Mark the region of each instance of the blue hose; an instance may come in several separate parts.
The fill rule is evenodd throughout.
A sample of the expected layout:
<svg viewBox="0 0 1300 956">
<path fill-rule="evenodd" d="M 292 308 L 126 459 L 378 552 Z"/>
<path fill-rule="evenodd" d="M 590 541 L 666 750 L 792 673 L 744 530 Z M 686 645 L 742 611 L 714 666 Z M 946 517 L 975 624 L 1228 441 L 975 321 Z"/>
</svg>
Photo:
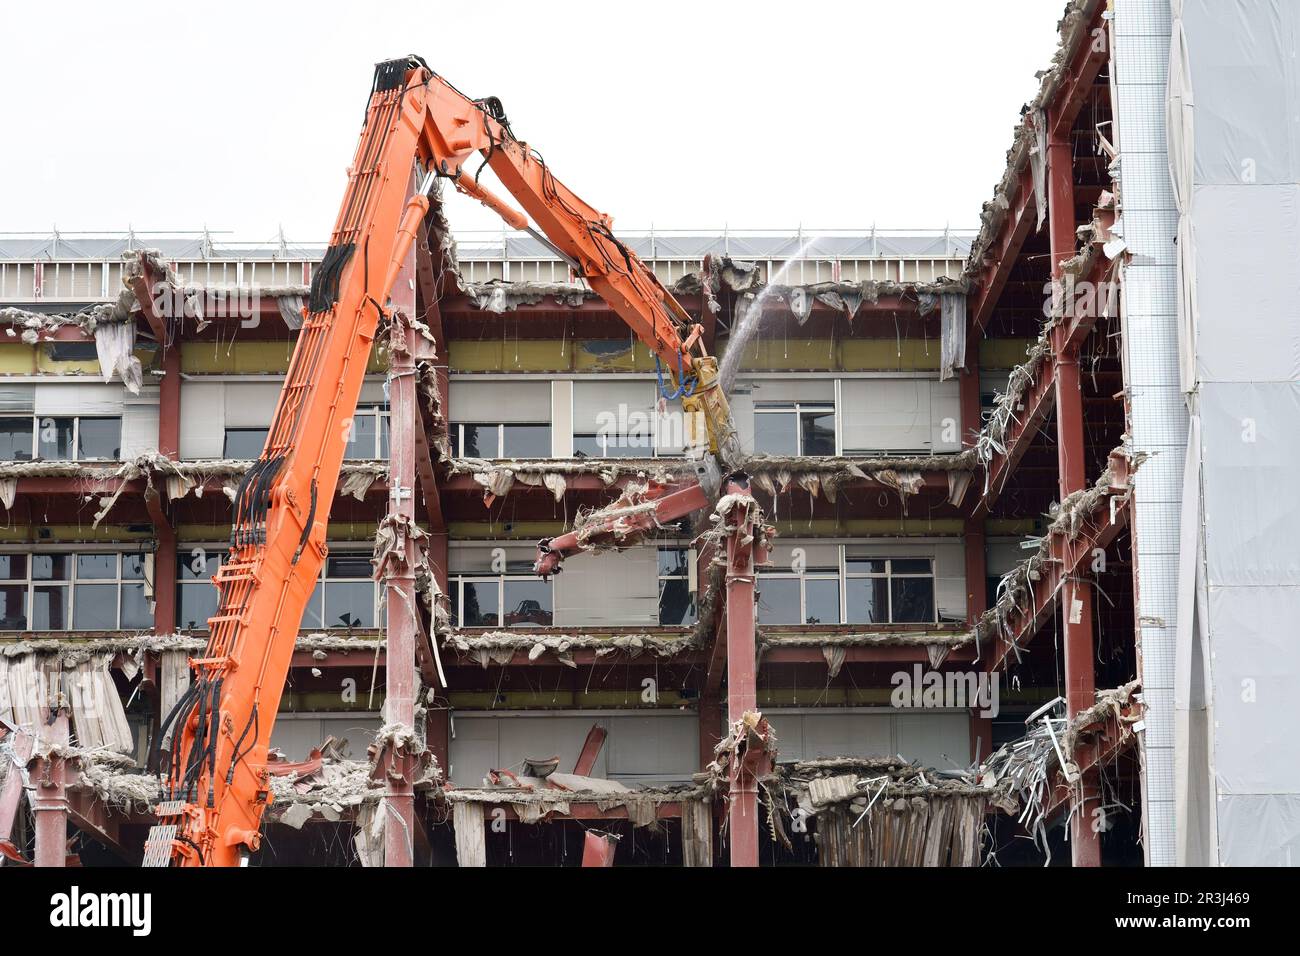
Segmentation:
<svg viewBox="0 0 1300 956">
<path fill-rule="evenodd" d="M 666 385 L 661 363 L 657 354 L 655 357 L 658 391 L 663 398 L 669 401 L 691 396 L 697 383 L 697 378 L 685 379 L 674 391 L 670 392 Z M 679 348 L 679 369 L 684 368 L 684 355 Z"/>
</svg>

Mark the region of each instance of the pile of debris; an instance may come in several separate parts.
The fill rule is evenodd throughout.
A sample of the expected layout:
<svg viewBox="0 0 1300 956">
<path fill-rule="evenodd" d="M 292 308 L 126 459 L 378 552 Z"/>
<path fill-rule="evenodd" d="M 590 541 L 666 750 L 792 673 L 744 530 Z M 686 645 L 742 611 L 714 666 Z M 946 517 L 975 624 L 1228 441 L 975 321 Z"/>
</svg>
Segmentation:
<svg viewBox="0 0 1300 956">
<path fill-rule="evenodd" d="M 576 476 L 597 476 L 606 488 L 627 476 L 641 482 L 671 483 L 689 473 L 686 465 L 661 462 L 650 468 L 644 460 L 631 463 L 609 460 L 522 460 L 498 461 L 474 458 L 458 458 L 446 462 L 450 475 L 470 475 L 484 490 L 484 498 L 489 502 L 510 492 L 516 483 L 532 487 L 544 487 L 551 492 L 557 502 L 562 500 L 567 488 L 567 479 Z"/>
<path fill-rule="evenodd" d="M 645 652 L 661 659 L 671 658 L 698 645 L 694 629 L 684 628 L 678 633 L 614 633 L 607 635 L 551 633 L 547 632 L 527 633 L 516 630 L 496 630 L 478 633 L 453 630 L 445 636 L 443 646 L 476 661 L 485 669 L 491 662 L 502 666 L 509 664 L 517 653 L 526 652 L 531 662 L 548 652 L 553 653 L 559 662 L 569 667 L 577 667 L 573 652 L 580 649 L 594 651 L 597 660 L 619 651 L 632 660 Z"/>
<path fill-rule="evenodd" d="M 918 767 L 897 757 L 822 759 L 782 765 L 760 781 L 773 838 L 791 848 L 787 827 L 802 833 L 808 820 L 815 818 L 819 862 L 823 866 L 980 866 L 984 817 L 991 795 L 971 771 L 940 771 Z"/>
<path fill-rule="evenodd" d="M 757 487 L 773 497 L 799 487 L 814 498 L 823 493 L 829 503 L 835 504 L 840 486 L 857 481 L 873 481 L 893 491 L 898 495 L 905 514 L 909 498 L 920 492 L 926 471 L 942 471 L 948 474 L 949 498 L 956 504 L 960 502 L 979 463 L 974 450 L 951 455 L 879 457 L 874 458 L 810 457 L 755 455 L 747 457 L 742 466 Z"/>
<path fill-rule="evenodd" d="M 1019 652 L 1013 640 L 1012 619 L 1023 615 L 1034 603 L 1033 584 L 1040 579 L 1047 564 L 1053 560 L 1052 543 L 1054 537 L 1062 537 L 1067 541 L 1074 541 L 1084 529 L 1084 525 L 1096 515 L 1103 502 L 1110 498 L 1124 499 L 1131 494 L 1131 489 L 1118 493 L 1112 485 L 1117 475 L 1109 465 L 1091 486 L 1068 495 L 1061 503 L 1053 508 L 1046 534 L 1037 539 L 1037 548 L 1028 558 L 1005 573 L 998 584 L 996 601 L 981 617 L 972 630 L 972 636 L 981 645 L 991 638 L 1000 637 L 1008 641 L 1018 657 Z M 1145 454 L 1131 455 L 1125 448 L 1118 448 L 1111 455 L 1121 455 L 1129 460 L 1130 475 L 1145 461 Z"/>
<path fill-rule="evenodd" d="M 1122 735 L 1134 732 L 1142 718 L 1141 683 L 1137 680 L 1117 688 L 1096 692 L 1096 703 L 1071 719 L 1051 716 L 1052 708 L 1064 702 L 1060 697 L 1031 716 L 1025 736 L 996 750 L 980 765 L 980 782 L 989 792 L 991 805 L 1015 817 L 1051 861 L 1046 830 L 1047 820 L 1060 802 L 1059 791 L 1062 781 L 1068 787 L 1078 787 L 1081 775 L 1076 759 L 1078 751 L 1087 738 L 1113 717 Z"/>
</svg>

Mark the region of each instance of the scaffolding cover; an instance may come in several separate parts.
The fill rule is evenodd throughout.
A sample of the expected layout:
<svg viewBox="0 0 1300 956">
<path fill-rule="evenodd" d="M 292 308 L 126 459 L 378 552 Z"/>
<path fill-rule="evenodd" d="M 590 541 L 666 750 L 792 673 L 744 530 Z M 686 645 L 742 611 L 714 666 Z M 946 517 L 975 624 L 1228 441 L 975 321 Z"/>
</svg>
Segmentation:
<svg viewBox="0 0 1300 956">
<path fill-rule="evenodd" d="M 1300 127 L 1280 120 L 1300 109 L 1300 76 L 1291 52 L 1300 26 L 1300 7 L 1274 0 L 1173 0 L 1173 70 L 1169 80 L 1170 166 L 1179 200 L 1178 236 L 1195 249 L 1180 249 L 1179 318 L 1184 382 L 1192 415 L 1182 515 L 1197 525 L 1183 536 L 1180 590 L 1196 594 L 1195 607 L 1182 609 L 1178 632 L 1177 738 L 1187 749 L 1179 755 L 1178 800 L 1185 862 L 1239 865 L 1300 865 L 1300 738 L 1294 732 L 1294 688 L 1300 676 L 1300 646 L 1294 625 L 1300 613 L 1300 511 L 1295 502 L 1294 479 L 1300 472 L 1300 444 L 1294 440 L 1294 424 L 1300 415 L 1300 188 Z"/>
</svg>

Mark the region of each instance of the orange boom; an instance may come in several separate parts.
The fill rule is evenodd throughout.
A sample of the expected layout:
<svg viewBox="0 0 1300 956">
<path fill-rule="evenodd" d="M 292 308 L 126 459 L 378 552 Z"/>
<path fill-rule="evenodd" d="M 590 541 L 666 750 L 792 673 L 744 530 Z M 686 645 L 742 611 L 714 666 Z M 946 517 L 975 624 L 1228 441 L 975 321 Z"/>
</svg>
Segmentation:
<svg viewBox="0 0 1300 956">
<path fill-rule="evenodd" d="M 205 655 L 192 661 L 192 683 L 159 731 L 175 737 L 164 773 L 164 796 L 146 846 L 145 865 L 236 865 L 258 846 L 261 818 L 270 794 L 266 752 L 303 613 L 325 556 L 328 515 L 345 451 L 347 421 L 353 416 L 379 322 L 385 316 L 391 289 L 428 207 L 435 178 L 449 178 L 458 189 L 496 211 L 514 228 L 527 229 L 567 260 L 672 373 L 690 422 L 703 423 L 691 443 L 709 448 L 699 472 L 717 477 L 716 455 L 729 456 L 735 440 L 728 405 L 717 382 L 717 364 L 700 342 L 700 328 L 636 255 L 613 235 L 610 218 L 589 206 L 556 179 L 538 153 L 516 138 L 498 99 L 469 100 L 415 56 L 378 64 L 362 134 L 328 250 L 313 276 L 308 305 L 265 446 L 234 499 L 229 559 L 215 577 L 220 596 Z M 481 185 L 464 163 L 480 155 L 527 213 L 519 212 Z M 663 520 L 676 508 L 699 509 L 707 500 L 687 487 L 664 508 Z M 552 549 L 545 571 L 553 571 L 566 547 Z M 410 191 L 413 172 L 420 188 Z"/>
</svg>

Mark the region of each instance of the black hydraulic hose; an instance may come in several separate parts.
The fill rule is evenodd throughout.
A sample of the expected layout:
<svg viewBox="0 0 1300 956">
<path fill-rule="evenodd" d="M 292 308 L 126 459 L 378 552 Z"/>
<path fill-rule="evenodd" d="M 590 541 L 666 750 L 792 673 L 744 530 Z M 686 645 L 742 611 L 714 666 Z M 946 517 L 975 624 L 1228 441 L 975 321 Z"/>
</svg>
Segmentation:
<svg viewBox="0 0 1300 956">
<path fill-rule="evenodd" d="M 171 709 L 160 723 L 156 735 L 152 741 L 146 764 L 146 768 L 154 767 L 159 754 L 162 740 L 166 735 L 168 729 L 181 709 L 192 699 L 197 687 L 192 680 L 185 692 L 173 705 Z"/>
<path fill-rule="evenodd" d="M 258 717 L 258 706 L 255 702 L 247 722 L 234 747 L 225 785 L 229 787 L 232 783 L 236 767 L 239 761 L 251 751 L 256 741 L 256 731 L 254 738 L 254 743 L 250 745 L 249 752 L 241 752 L 244 741 L 248 734 L 250 729 L 254 728 Z"/>
<path fill-rule="evenodd" d="M 290 565 L 296 565 L 304 549 L 308 542 L 313 524 L 318 502 L 318 491 L 317 480 L 313 478 L 310 488 L 310 507 L 300 540 Z"/>
</svg>

